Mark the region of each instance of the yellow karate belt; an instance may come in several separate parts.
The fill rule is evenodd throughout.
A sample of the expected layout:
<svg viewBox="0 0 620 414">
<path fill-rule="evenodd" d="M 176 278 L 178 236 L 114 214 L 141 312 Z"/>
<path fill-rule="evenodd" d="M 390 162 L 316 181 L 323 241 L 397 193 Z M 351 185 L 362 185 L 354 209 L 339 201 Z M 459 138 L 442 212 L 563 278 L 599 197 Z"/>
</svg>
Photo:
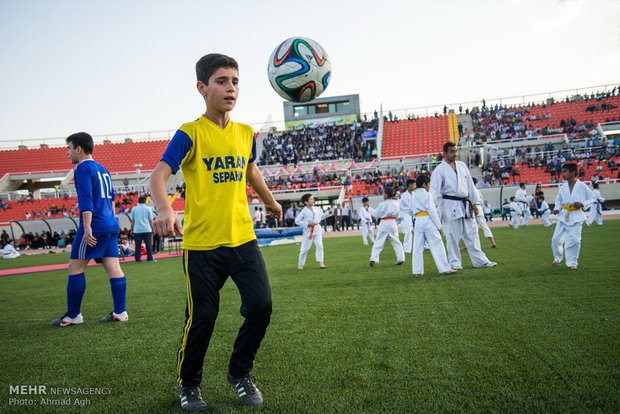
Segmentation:
<svg viewBox="0 0 620 414">
<path fill-rule="evenodd" d="M 573 206 L 573 204 L 563 204 L 562 207 L 563 209 L 567 210 L 566 217 L 567 220 L 569 216 L 572 211 L 577 211 L 582 209 L 583 208 L 578 208 Z"/>
<path fill-rule="evenodd" d="M 429 214 L 429 213 L 425 211 L 421 211 L 419 212 L 415 215 L 416 219 L 417 217 L 428 216 Z"/>
</svg>

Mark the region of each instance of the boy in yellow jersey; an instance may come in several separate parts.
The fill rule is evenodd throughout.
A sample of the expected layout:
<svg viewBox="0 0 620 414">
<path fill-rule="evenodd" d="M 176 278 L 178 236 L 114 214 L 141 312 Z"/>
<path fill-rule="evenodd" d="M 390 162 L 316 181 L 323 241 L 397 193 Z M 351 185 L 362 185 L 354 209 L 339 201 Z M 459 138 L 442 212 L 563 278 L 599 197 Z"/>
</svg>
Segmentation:
<svg viewBox="0 0 620 414">
<path fill-rule="evenodd" d="M 196 63 L 197 89 L 206 102 L 206 112 L 195 121 L 184 124 L 175 134 L 150 179 L 151 193 L 159 214 L 153 224 L 154 232 L 162 236 L 178 237 L 183 234 L 184 270 L 187 286 L 186 320 L 181 345 L 177 355 L 177 382 L 181 408 L 186 411 L 202 411 L 208 409 L 199 392 L 203 364 L 219 308 L 219 291 L 230 275 L 241 294 L 241 313 L 245 320 L 235 341 L 226 377 L 236 390 L 243 405 L 254 406 L 262 404 L 262 397 L 250 374 L 256 354 L 268 326 L 272 309 L 271 291 L 264 262 L 256 240 L 246 198 L 246 180 L 260 196 L 268 213 L 280 219 L 282 210 L 267 187 L 256 164 L 256 148 L 253 130 L 250 126 L 232 122 L 228 114 L 235 106 L 239 91 L 238 64 L 233 58 L 219 54 L 208 54 Z M 167 200 L 166 180 L 181 168 L 186 184 L 186 206 L 183 226 Z"/>
</svg>

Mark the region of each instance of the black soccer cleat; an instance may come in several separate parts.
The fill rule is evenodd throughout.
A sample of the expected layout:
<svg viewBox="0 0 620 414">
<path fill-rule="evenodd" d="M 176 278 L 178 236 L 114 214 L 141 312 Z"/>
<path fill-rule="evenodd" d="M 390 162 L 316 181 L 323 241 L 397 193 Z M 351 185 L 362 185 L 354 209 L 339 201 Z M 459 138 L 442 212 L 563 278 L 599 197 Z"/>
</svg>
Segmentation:
<svg viewBox="0 0 620 414">
<path fill-rule="evenodd" d="M 177 387 L 177 391 L 180 399 L 180 403 L 182 410 L 192 412 L 199 412 L 207 410 L 207 406 L 203 399 L 202 399 L 199 386 L 188 386 L 186 387 Z"/>
<path fill-rule="evenodd" d="M 241 403 L 247 406 L 258 406 L 262 404 L 263 400 L 262 395 L 254 383 L 254 378 L 249 374 L 242 378 L 235 378 L 231 376 L 230 372 L 226 372 L 227 379 L 230 384 L 238 393 Z"/>
</svg>

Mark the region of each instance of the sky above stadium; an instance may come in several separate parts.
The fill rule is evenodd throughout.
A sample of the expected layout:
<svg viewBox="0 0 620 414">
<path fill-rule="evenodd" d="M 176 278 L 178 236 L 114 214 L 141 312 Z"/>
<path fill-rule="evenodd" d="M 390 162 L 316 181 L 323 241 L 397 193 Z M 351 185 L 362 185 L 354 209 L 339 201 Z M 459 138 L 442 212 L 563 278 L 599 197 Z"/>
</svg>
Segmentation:
<svg viewBox="0 0 620 414">
<path fill-rule="evenodd" d="M 283 120 L 282 99 L 271 89 L 266 72 L 268 58 L 280 41 L 293 36 L 309 37 L 320 43 L 331 57 L 332 80 L 323 97 L 359 93 L 363 112 L 420 107 L 558 91 L 620 82 L 620 0 L 464 1 L 322 1 L 199 1 L 0 0 L 0 142 L 37 138 L 63 137 L 80 130 L 96 135 L 175 129 L 204 112 L 204 104 L 195 87 L 194 63 L 206 53 L 219 52 L 235 57 L 240 65 L 240 97 L 231 119 L 250 124 L 257 130 L 268 117 L 275 121 Z"/>
</svg>

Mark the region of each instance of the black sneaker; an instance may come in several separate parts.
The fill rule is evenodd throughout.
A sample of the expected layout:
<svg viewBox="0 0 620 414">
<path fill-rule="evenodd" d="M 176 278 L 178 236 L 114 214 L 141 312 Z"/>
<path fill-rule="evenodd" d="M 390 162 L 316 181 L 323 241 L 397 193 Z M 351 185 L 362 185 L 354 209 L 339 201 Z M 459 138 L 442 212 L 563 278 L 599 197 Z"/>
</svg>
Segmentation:
<svg viewBox="0 0 620 414">
<path fill-rule="evenodd" d="M 198 412 L 207 410 L 207 406 L 203 399 L 202 399 L 199 386 L 189 386 L 187 387 L 177 387 L 177 391 L 179 395 L 181 407 L 183 411 Z"/>
<path fill-rule="evenodd" d="M 257 406 L 261 405 L 263 401 L 261 392 L 257 388 L 254 383 L 254 378 L 249 374 L 242 378 L 233 378 L 229 372 L 226 373 L 227 379 L 230 384 L 238 393 L 241 403 L 247 406 Z"/>
</svg>

